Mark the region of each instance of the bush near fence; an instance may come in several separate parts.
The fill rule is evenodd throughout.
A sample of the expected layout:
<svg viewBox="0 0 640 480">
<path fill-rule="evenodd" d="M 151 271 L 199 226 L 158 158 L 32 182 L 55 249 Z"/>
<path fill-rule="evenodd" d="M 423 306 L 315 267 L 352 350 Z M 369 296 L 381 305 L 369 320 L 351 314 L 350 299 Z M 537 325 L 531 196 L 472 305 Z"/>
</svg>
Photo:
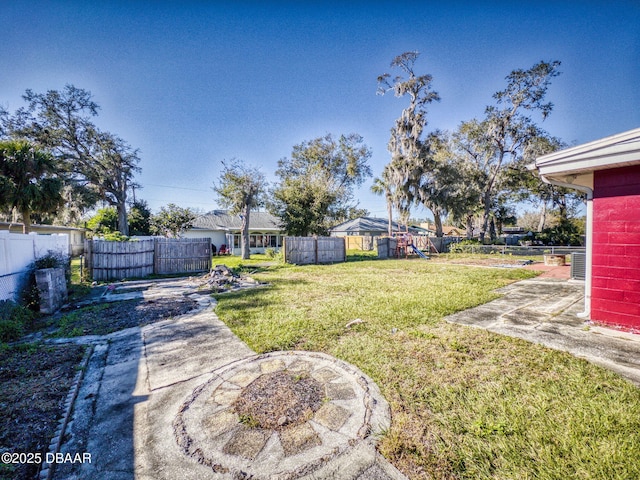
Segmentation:
<svg viewBox="0 0 640 480">
<path fill-rule="evenodd" d="M 310 264 L 317 264 L 338 263 L 346 261 L 346 245 L 344 237 L 284 237 L 284 258 L 286 263 L 301 265 Z"/>
<path fill-rule="evenodd" d="M 120 242 L 114 242 L 102 240 L 87 240 L 85 244 L 85 265 L 91 272 L 91 279 L 98 281 L 145 277 L 154 274 L 168 274 L 195 273 L 207 271 L 211 268 L 211 244 L 209 238 L 169 239 L 160 237 L 136 241 Z"/>
</svg>

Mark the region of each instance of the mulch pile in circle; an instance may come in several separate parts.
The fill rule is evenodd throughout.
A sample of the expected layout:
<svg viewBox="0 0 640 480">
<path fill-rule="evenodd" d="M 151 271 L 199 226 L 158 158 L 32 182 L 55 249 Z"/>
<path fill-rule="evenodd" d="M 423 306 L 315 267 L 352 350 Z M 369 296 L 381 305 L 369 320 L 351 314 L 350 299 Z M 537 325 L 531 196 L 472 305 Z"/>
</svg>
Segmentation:
<svg viewBox="0 0 640 480">
<path fill-rule="evenodd" d="M 322 405 L 323 400 L 322 387 L 318 381 L 305 374 L 299 375 L 284 371 L 262 375 L 245 387 L 233 405 L 235 411 L 244 423 L 251 427 L 257 427 L 274 430 L 280 430 L 301 424 L 309 420 Z"/>
</svg>

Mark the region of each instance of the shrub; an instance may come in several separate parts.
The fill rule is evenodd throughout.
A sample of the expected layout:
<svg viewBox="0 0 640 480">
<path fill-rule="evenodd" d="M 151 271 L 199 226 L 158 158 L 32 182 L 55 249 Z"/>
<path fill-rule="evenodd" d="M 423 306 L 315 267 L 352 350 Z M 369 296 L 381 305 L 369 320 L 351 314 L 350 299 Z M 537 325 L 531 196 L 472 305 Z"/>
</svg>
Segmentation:
<svg viewBox="0 0 640 480">
<path fill-rule="evenodd" d="M 104 233 L 101 237 L 103 240 L 117 242 L 123 242 L 130 241 L 129 237 L 128 237 L 124 235 L 120 232 L 118 231 L 113 231 L 115 232 Z"/>
<path fill-rule="evenodd" d="M 473 253 L 479 249 L 477 247 L 482 244 L 477 240 L 471 239 L 467 239 L 461 241 L 457 243 L 451 244 L 449 246 L 449 253 Z"/>
<path fill-rule="evenodd" d="M 562 220 L 559 225 L 549 228 L 544 229 L 541 233 L 536 234 L 536 239 L 547 245 L 556 245 L 581 246 L 582 242 L 580 230 L 575 224 L 568 220 Z"/>
<path fill-rule="evenodd" d="M 33 320 L 33 314 L 28 308 L 21 306 L 10 300 L 0 301 L 0 342 L 7 342 L 16 340 L 22 336 L 26 330 L 30 328 Z"/>
<path fill-rule="evenodd" d="M 284 263 L 284 250 L 282 249 L 279 251 L 273 248 L 270 247 L 265 249 L 264 253 L 266 257 L 275 261 L 282 263 Z"/>
</svg>

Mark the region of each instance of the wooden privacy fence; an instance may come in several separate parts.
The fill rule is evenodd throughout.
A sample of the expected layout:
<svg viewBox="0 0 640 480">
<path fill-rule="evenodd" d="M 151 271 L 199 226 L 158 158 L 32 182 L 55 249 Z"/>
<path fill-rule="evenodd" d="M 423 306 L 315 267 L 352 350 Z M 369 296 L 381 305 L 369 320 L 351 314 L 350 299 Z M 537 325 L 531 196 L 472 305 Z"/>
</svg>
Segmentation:
<svg viewBox="0 0 640 480">
<path fill-rule="evenodd" d="M 376 242 L 378 237 L 370 236 L 348 236 L 344 237 L 346 242 L 346 246 L 347 250 L 356 250 L 369 251 L 374 250 L 374 246 Z"/>
<path fill-rule="evenodd" d="M 195 273 L 209 270 L 211 265 L 211 246 L 209 238 L 191 239 L 176 239 L 155 238 L 143 240 L 124 242 L 114 242 L 102 240 L 85 240 L 85 266 L 90 270 L 93 280 L 100 281 L 127 278 L 139 278 L 154 274 Z"/>
<path fill-rule="evenodd" d="M 346 261 L 346 247 L 344 237 L 284 237 L 284 254 L 285 262 L 299 265 L 310 264 L 337 263 Z"/>
<path fill-rule="evenodd" d="M 211 266 L 211 242 L 210 238 L 188 239 L 175 239 L 155 238 L 154 267 L 154 273 L 159 274 L 184 273 L 208 271 Z"/>
</svg>

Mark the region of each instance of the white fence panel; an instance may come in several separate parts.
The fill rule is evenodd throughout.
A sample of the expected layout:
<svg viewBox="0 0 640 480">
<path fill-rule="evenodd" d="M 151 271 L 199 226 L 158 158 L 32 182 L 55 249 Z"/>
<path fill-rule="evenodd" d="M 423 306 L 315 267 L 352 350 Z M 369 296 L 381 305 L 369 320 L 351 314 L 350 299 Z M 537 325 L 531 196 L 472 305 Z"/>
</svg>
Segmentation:
<svg viewBox="0 0 640 480">
<path fill-rule="evenodd" d="M 0 231 L 0 300 L 16 300 L 28 269 L 29 265 L 39 258 L 44 256 L 50 251 L 65 255 L 69 255 L 69 234 L 42 235 L 34 234 L 25 235 Z"/>
</svg>

